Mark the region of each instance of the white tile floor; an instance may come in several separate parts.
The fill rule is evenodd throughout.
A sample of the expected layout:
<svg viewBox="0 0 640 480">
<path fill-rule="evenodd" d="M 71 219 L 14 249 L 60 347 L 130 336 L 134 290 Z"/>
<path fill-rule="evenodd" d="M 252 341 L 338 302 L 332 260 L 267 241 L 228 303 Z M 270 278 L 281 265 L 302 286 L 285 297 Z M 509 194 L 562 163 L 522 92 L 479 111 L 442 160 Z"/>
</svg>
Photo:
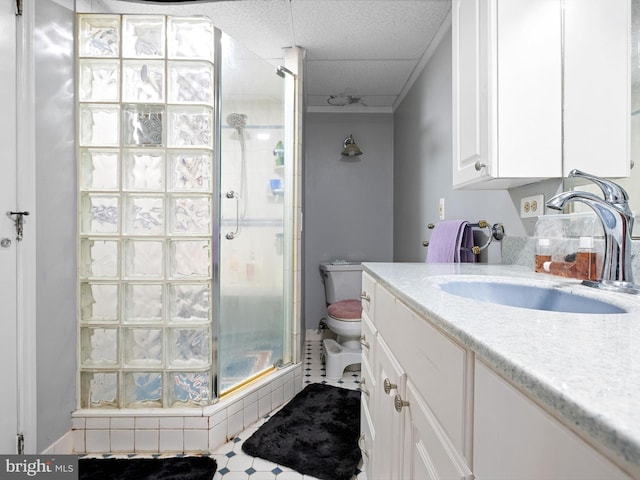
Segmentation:
<svg viewBox="0 0 640 480">
<path fill-rule="evenodd" d="M 289 468 L 247 455 L 242 451 L 242 442 L 250 436 L 269 418 L 267 417 L 248 428 L 235 438 L 213 453 L 218 465 L 217 472 L 212 480 L 315 480 L 315 477 L 301 474 Z M 334 382 L 326 380 L 324 366 L 321 362 L 321 340 L 307 340 L 303 372 L 303 380 L 304 384 L 313 383 L 326 383 L 345 388 L 355 389 L 359 387 L 359 372 L 345 372 L 341 380 Z M 352 480 L 366 480 L 365 472 L 359 472 Z"/>
</svg>

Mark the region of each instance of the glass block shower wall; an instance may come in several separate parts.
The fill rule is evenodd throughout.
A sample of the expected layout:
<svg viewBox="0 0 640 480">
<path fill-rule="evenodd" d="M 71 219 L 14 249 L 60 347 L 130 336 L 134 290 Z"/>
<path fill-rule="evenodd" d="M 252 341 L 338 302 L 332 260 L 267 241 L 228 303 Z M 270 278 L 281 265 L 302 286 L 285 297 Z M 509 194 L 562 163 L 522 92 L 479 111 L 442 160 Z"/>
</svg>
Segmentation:
<svg viewBox="0 0 640 480">
<path fill-rule="evenodd" d="M 168 407 L 206 405 L 212 401 L 212 248 L 213 174 L 214 28 L 208 19 L 147 15 L 78 15 L 78 117 L 79 239 L 80 398 L 81 408 Z"/>
</svg>

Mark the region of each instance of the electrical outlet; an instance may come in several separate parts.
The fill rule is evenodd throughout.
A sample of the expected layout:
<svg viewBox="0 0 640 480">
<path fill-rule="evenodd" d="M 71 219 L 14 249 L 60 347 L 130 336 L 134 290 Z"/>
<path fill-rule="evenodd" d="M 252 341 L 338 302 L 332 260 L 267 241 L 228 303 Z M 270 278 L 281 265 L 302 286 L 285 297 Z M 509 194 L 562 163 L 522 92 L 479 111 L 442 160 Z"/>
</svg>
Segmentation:
<svg viewBox="0 0 640 480">
<path fill-rule="evenodd" d="M 545 206 L 544 201 L 544 195 L 533 195 L 535 196 L 524 197 L 521 199 L 520 206 L 520 217 L 523 218 L 536 217 L 544 214 L 544 210 Z"/>
<path fill-rule="evenodd" d="M 445 204 L 445 200 L 444 198 L 440 198 L 439 203 L 439 220 L 444 220 L 445 218 L 445 212 L 444 208 Z"/>
</svg>

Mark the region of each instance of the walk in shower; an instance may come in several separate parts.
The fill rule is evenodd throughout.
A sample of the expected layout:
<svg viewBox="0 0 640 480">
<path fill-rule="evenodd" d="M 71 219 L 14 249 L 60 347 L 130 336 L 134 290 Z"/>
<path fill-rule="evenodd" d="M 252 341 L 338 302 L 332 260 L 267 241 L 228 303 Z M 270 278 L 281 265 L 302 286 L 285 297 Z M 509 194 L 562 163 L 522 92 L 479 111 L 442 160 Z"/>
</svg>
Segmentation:
<svg viewBox="0 0 640 480">
<path fill-rule="evenodd" d="M 118 408 L 206 406 L 258 376 L 292 361 L 292 242 L 291 163 L 287 157 L 293 134 L 285 126 L 293 124 L 285 107 L 285 82 L 270 64 L 247 51 L 219 30 L 206 17 L 80 14 L 77 23 L 78 60 L 79 300 L 79 325 L 80 408 Z"/>
</svg>

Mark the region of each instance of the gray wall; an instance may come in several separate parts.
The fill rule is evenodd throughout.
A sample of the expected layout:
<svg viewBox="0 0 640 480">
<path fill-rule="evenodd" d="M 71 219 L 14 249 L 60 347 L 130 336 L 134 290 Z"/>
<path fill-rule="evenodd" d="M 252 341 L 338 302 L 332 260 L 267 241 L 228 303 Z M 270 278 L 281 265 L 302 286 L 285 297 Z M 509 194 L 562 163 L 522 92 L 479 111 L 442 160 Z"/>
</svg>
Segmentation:
<svg viewBox="0 0 640 480">
<path fill-rule="evenodd" d="M 73 0 L 40 0 L 35 3 L 35 95 L 36 103 L 35 144 L 36 166 L 36 204 L 35 221 L 37 253 L 36 258 L 37 281 L 36 286 L 37 369 L 37 450 L 42 451 L 71 429 L 71 413 L 76 407 L 76 190 L 75 155 L 74 44 L 73 40 L 74 24 Z"/>
<path fill-rule="evenodd" d="M 452 190 L 452 117 L 451 34 L 449 30 L 409 92 L 394 113 L 394 216 L 394 239 L 393 244 L 394 262 L 421 262 L 426 258 L 426 250 L 420 243 L 431 236 L 426 224 L 438 222 L 439 198 L 445 198 L 445 218 L 473 221 L 484 219 L 491 223 L 503 223 L 507 234 L 514 236 L 532 235 L 535 219 L 524 222 L 519 217 L 520 197 L 533 194 L 542 193 L 547 198 L 558 190 L 559 180 L 548 181 L 511 190 L 486 191 L 482 190 Z M 501 260 L 500 242 L 493 242 L 480 260 L 498 264 Z"/>
<path fill-rule="evenodd" d="M 319 321 L 326 313 L 323 287 L 318 267 L 320 262 L 336 259 L 343 259 L 355 261 L 392 261 L 393 225 L 393 163 L 392 114 L 320 113 L 307 113 L 305 117 L 304 230 L 304 323 L 307 329 L 317 329 Z M 364 153 L 361 157 L 350 158 L 340 156 L 343 141 L 351 132 Z"/>
</svg>

